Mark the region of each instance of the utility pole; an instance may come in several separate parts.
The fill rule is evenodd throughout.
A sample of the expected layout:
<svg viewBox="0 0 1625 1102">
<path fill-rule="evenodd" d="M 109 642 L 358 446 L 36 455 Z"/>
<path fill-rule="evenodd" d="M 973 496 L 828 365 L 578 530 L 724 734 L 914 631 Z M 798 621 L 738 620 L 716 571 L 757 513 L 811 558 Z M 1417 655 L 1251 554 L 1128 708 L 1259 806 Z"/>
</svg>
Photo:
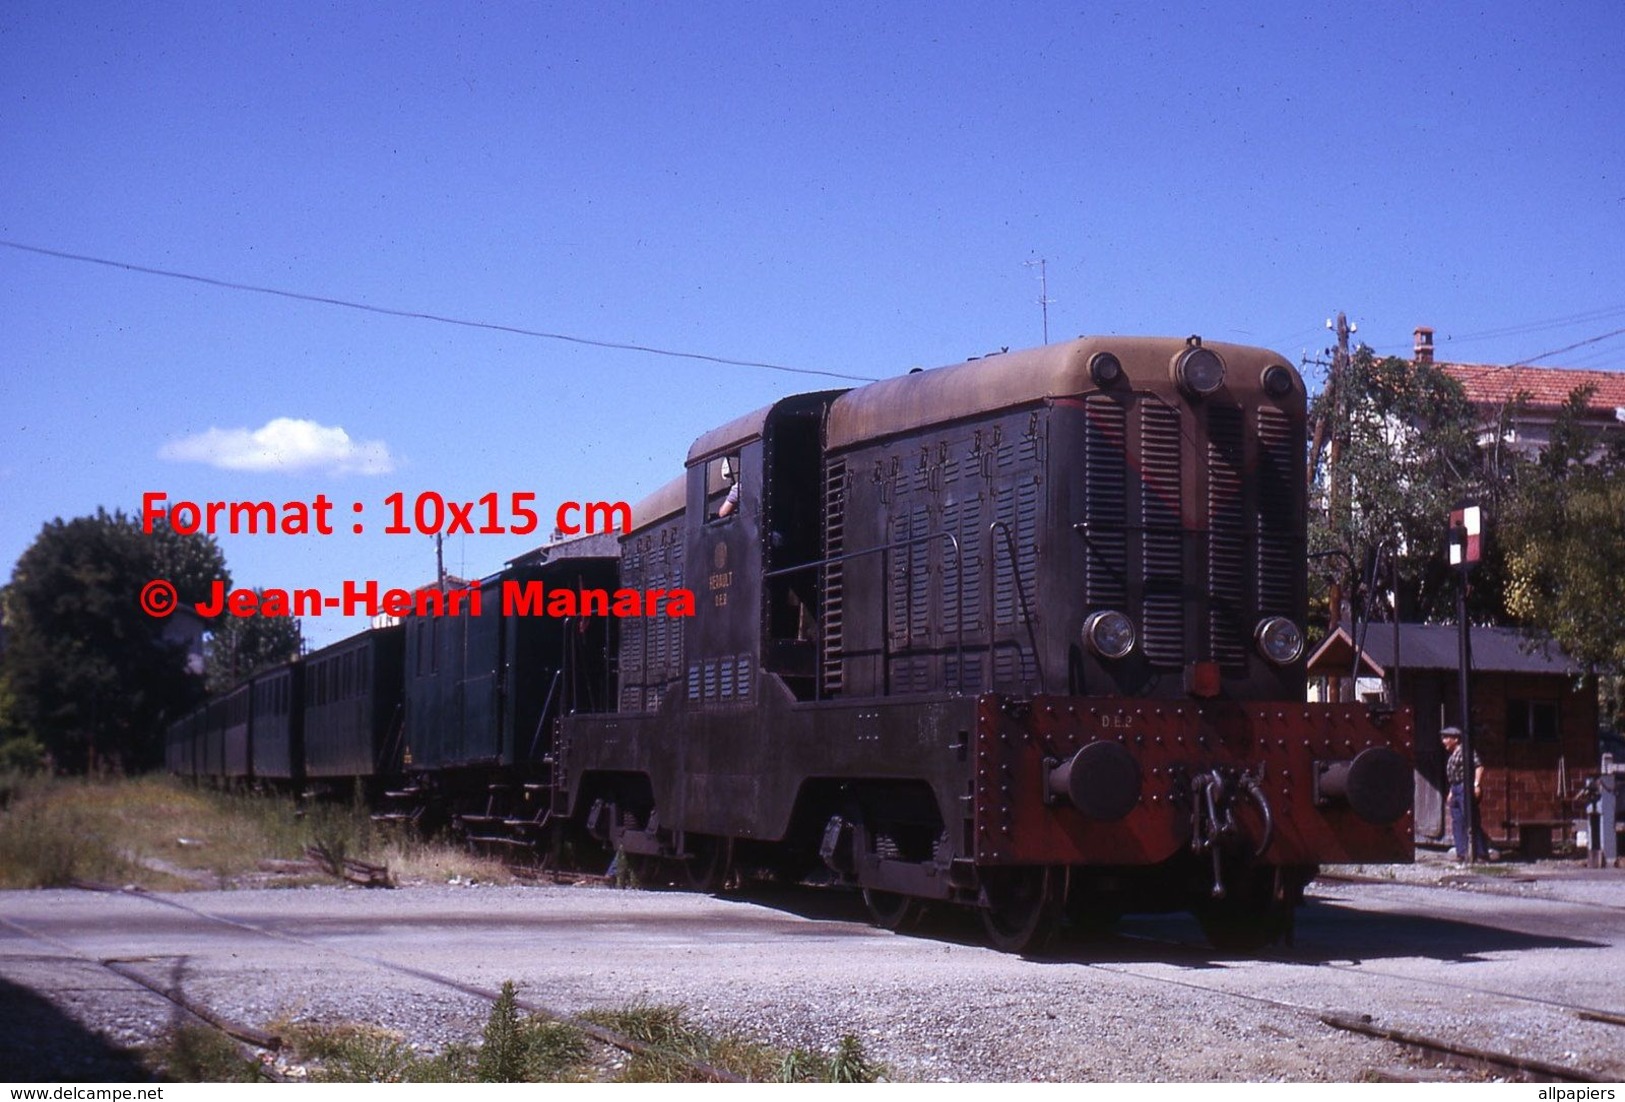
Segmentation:
<svg viewBox="0 0 1625 1102">
<path fill-rule="evenodd" d="M 1470 623 L 1468 619 L 1467 600 L 1470 589 L 1470 575 L 1481 559 L 1483 524 L 1483 510 L 1476 502 L 1462 501 L 1449 515 L 1448 538 L 1448 563 L 1459 571 L 1458 603 L 1458 704 L 1462 736 L 1461 747 L 1464 762 L 1463 811 L 1467 827 L 1466 853 L 1457 855 L 1469 865 L 1475 862 L 1480 828 L 1475 783 L 1474 735 L 1471 708 L 1470 680 L 1472 667 Z"/>
<path fill-rule="evenodd" d="M 1049 342 L 1047 316 L 1047 307 L 1052 301 L 1047 294 L 1047 258 L 1041 258 L 1024 262 L 1024 267 L 1038 266 L 1040 270 L 1041 290 L 1040 296 L 1037 302 L 1041 306 L 1043 342 L 1046 346 Z"/>
<path fill-rule="evenodd" d="M 1349 339 L 1358 327 L 1350 325 L 1344 312 L 1339 311 L 1334 320 L 1328 318 L 1327 327 L 1335 333 L 1338 342 L 1331 352 L 1331 360 L 1323 402 L 1314 425 L 1306 477 L 1309 489 L 1313 489 L 1314 476 L 1323 451 L 1328 447 L 1325 506 L 1328 520 L 1335 523 L 1341 503 L 1338 470 L 1347 430 L 1345 411 L 1347 377 L 1350 361 Z M 1343 589 L 1341 576 L 1334 574 L 1329 585 L 1329 630 L 1335 631 L 1342 618 Z M 1331 677 L 1328 686 L 1330 698 L 1335 701 L 1343 698 L 1342 678 Z"/>
</svg>

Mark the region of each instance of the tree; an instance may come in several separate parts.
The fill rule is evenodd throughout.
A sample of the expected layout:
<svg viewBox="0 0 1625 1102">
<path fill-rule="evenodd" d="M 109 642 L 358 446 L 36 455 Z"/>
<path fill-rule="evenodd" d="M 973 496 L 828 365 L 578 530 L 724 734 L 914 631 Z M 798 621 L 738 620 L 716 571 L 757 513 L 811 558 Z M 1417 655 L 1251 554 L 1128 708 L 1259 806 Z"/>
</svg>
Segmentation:
<svg viewBox="0 0 1625 1102">
<path fill-rule="evenodd" d="M 212 536 L 181 536 L 164 526 L 148 536 L 132 518 L 100 509 L 95 516 L 48 522 L 18 561 L 0 600 L 8 632 L 3 689 L 9 735 L 36 738 L 63 768 L 82 772 L 105 764 L 134 770 L 161 762 L 163 726 L 198 701 L 203 687 L 186 670 L 184 648 L 164 640 L 165 621 L 148 615 L 138 602 L 143 585 L 162 577 L 173 583 L 182 606 L 203 599 L 216 579 L 230 584 L 223 557 Z"/>
<path fill-rule="evenodd" d="M 1522 625 L 1553 637 L 1571 657 L 1594 673 L 1625 673 L 1625 602 L 1620 601 L 1620 579 L 1625 577 L 1625 446 L 1617 442 L 1605 447 L 1596 433 L 1585 428 L 1581 418 L 1592 392 L 1585 388 L 1574 391 L 1555 423 L 1547 450 L 1522 475 L 1507 504 L 1505 528 L 1507 550 L 1508 610 Z"/>
<path fill-rule="evenodd" d="M 1449 510 L 1463 497 L 1494 498 L 1501 482 L 1476 445 L 1475 416 L 1459 384 L 1435 364 L 1376 358 L 1368 346 L 1355 351 L 1337 387 L 1316 398 L 1316 417 L 1324 413 L 1333 433 L 1334 446 L 1317 464 L 1312 495 L 1311 550 L 1324 565 L 1319 577 L 1337 580 L 1346 596 L 1359 593 L 1359 579 L 1381 545 L 1398 558 L 1398 602 L 1402 619 L 1454 618 L 1455 580 L 1442 555 Z M 1498 608 L 1497 563 L 1493 560 L 1480 569 L 1474 605 L 1476 616 L 1493 616 Z"/>
<path fill-rule="evenodd" d="M 206 665 L 208 688 L 211 693 L 221 692 L 260 671 L 297 657 L 304 650 L 301 623 L 297 618 L 260 616 L 240 617 L 223 614 L 213 622 L 206 650 Z M 256 595 L 263 595 L 262 590 L 255 588 Z"/>
</svg>

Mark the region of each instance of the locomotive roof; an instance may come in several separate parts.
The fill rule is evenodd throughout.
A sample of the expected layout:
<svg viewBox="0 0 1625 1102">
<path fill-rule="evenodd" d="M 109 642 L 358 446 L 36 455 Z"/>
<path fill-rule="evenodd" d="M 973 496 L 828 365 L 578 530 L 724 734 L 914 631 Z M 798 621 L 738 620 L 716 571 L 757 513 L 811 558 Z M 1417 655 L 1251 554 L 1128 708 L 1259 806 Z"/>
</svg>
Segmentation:
<svg viewBox="0 0 1625 1102">
<path fill-rule="evenodd" d="M 1111 351 L 1122 360 L 1125 370 L 1134 375 L 1134 360 L 1152 357 L 1163 371 L 1167 360 L 1187 345 L 1183 338 L 1095 336 L 1013 352 L 1000 353 L 965 363 L 893 377 L 848 392 L 831 406 L 826 442 L 830 450 L 945 423 L 1097 389 L 1089 374 L 1089 360 L 1098 351 Z M 1230 350 L 1242 351 L 1242 346 L 1203 342 L 1223 356 Z"/>
<path fill-rule="evenodd" d="M 689 450 L 686 461 L 688 465 L 715 454 L 735 450 L 741 445 L 761 436 L 768 417 L 774 406 L 769 405 L 740 416 L 705 433 L 696 440 Z"/>
<path fill-rule="evenodd" d="M 762 436 L 770 416 L 781 410 L 792 412 L 826 406 L 839 395 L 847 393 L 843 390 L 830 390 L 793 395 L 738 417 L 701 435 L 691 447 L 687 456 L 686 465 L 690 466 L 699 461 L 736 450 L 743 445 Z"/>
<path fill-rule="evenodd" d="M 683 510 L 686 505 L 686 476 L 679 475 L 637 502 L 632 509 L 632 530 L 637 531 L 663 520 Z"/>
</svg>

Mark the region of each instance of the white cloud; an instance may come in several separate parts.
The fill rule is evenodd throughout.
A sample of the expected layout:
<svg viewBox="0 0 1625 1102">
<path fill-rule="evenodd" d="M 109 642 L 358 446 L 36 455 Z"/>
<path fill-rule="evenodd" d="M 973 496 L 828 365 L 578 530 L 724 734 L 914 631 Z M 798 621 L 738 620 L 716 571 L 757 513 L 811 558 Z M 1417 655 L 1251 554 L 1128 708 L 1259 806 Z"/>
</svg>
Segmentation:
<svg viewBox="0 0 1625 1102">
<path fill-rule="evenodd" d="M 238 471 L 283 471 L 291 473 L 318 471 L 372 475 L 385 474 L 395 470 L 396 463 L 384 441 L 354 441 L 342 427 L 321 425 L 311 420 L 276 418 L 259 428 L 210 429 L 205 432 L 166 443 L 158 452 L 160 458 L 178 461 L 203 463 L 222 469 Z"/>
</svg>

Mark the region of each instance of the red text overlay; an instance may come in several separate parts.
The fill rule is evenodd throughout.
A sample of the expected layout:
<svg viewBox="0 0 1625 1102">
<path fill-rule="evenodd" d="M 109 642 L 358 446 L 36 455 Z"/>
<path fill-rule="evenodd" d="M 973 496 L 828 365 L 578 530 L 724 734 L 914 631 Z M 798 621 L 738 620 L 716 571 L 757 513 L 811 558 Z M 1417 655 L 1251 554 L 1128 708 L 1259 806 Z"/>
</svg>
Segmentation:
<svg viewBox="0 0 1625 1102">
<path fill-rule="evenodd" d="M 142 497 L 142 528 L 148 535 L 161 520 L 180 534 L 228 534 L 333 535 L 342 525 L 343 507 L 321 492 L 308 501 L 209 501 L 170 500 L 165 491 L 148 491 Z M 472 500 L 449 499 L 436 491 L 422 491 L 411 497 L 401 492 L 389 493 L 382 501 L 383 533 L 425 535 L 528 535 L 539 531 L 543 522 L 533 492 L 487 493 Z M 609 532 L 630 533 L 633 513 L 626 502 L 568 500 L 553 510 L 554 531 L 559 535 L 570 536 Z M 350 532 L 360 534 L 365 530 L 369 507 L 364 501 L 349 502 Z"/>
<path fill-rule="evenodd" d="M 504 580 L 494 593 L 485 591 L 478 583 L 450 589 L 427 588 L 414 591 L 400 588 L 384 588 L 376 581 L 345 581 L 338 595 L 317 589 L 229 589 L 218 580 L 205 600 L 193 603 L 194 610 L 205 619 L 225 615 L 237 617 L 318 617 L 324 615 L 417 617 L 480 616 L 495 598 L 504 616 L 542 616 L 560 619 L 591 616 L 638 617 L 692 617 L 695 613 L 695 595 L 688 589 L 619 589 L 548 587 L 539 581 Z M 173 585 L 161 579 L 149 583 L 140 594 L 143 609 L 156 618 L 169 615 L 177 605 Z"/>
</svg>

